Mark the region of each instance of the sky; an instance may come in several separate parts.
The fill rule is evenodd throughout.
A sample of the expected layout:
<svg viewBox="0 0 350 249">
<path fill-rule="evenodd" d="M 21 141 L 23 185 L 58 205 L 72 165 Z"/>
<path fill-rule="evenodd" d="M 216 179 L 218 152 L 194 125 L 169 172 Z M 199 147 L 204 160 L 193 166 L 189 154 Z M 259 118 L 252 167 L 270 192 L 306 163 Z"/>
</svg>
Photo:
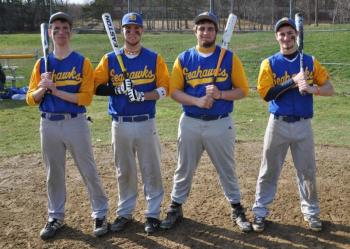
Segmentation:
<svg viewBox="0 0 350 249">
<path fill-rule="evenodd" d="M 93 0 L 67 0 L 68 3 L 83 4 L 88 3 Z"/>
</svg>

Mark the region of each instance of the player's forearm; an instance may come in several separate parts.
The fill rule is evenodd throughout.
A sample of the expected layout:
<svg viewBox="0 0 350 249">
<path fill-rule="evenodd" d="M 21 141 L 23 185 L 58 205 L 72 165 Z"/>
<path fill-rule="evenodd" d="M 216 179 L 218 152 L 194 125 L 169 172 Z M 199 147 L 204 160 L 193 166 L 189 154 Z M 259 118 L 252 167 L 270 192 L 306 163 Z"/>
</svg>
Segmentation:
<svg viewBox="0 0 350 249">
<path fill-rule="evenodd" d="M 41 87 L 37 89 L 31 93 L 32 96 L 35 102 L 36 103 L 40 103 L 42 99 L 46 92 L 46 89 L 45 88 L 41 88 Z"/>
<path fill-rule="evenodd" d="M 57 97 L 69 102 L 78 104 L 78 98 L 77 94 L 73 93 L 69 93 L 61 90 L 56 89 L 55 91 L 52 91 L 52 94 Z"/>
<path fill-rule="evenodd" d="M 113 86 L 103 84 L 99 85 L 96 89 L 96 93 L 94 94 L 101 96 L 111 96 L 116 95 L 115 91 L 115 87 Z"/>
<path fill-rule="evenodd" d="M 172 98 L 176 101 L 184 105 L 196 105 L 196 99 L 198 98 L 189 95 L 185 93 L 184 92 L 179 90 L 175 90 L 171 95 Z"/>
<path fill-rule="evenodd" d="M 144 96 L 145 100 L 158 100 L 160 97 L 156 90 L 155 90 L 148 92 L 144 92 Z"/>
<path fill-rule="evenodd" d="M 221 99 L 229 101 L 237 100 L 241 99 L 245 97 L 245 95 L 242 89 L 238 88 L 234 88 L 236 89 L 221 91 L 219 100 L 220 99 Z"/>
<path fill-rule="evenodd" d="M 268 102 L 269 101 L 277 99 L 280 96 L 290 89 L 294 88 L 295 87 L 295 83 L 292 78 L 280 84 L 270 88 L 264 98 L 264 100 Z"/>
<path fill-rule="evenodd" d="M 316 86 L 314 87 L 318 87 L 318 91 L 319 92 L 315 93 L 321 96 L 332 96 L 334 93 L 334 89 L 332 84 L 328 81 L 323 85 L 321 86 Z"/>
</svg>

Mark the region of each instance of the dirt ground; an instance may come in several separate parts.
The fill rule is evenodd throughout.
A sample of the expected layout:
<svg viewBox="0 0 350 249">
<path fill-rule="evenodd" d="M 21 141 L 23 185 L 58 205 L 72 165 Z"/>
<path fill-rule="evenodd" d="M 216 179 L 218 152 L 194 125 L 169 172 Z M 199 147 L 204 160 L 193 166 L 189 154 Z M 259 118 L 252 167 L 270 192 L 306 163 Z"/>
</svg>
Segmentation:
<svg viewBox="0 0 350 249">
<path fill-rule="evenodd" d="M 90 206 L 84 186 L 77 170 L 70 157 L 67 164 L 67 196 L 65 226 L 54 239 L 44 242 L 39 237 L 39 232 L 46 221 L 46 203 L 45 172 L 40 154 L 23 155 L 5 158 L 0 158 L 0 228 L 0 248 L 129 248 L 281 248 L 350 248 L 350 147 L 316 146 L 316 152 L 318 168 L 317 178 L 321 211 L 321 218 L 324 222 L 324 231 L 317 233 L 307 229 L 301 215 L 294 168 L 289 154 L 279 182 L 276 198 L 272 205 L 267 228 L 262 234 L 252 232 L 245 234 L 240 232 L 230 219 L 230 207 L 223 195 L 216 173 L 206 154 L 203 156 L 195 176 L 190 196 L 184 207 L 185 220 L 172 230 L 160 231 L 153 236 L 147 236 L 143 231 L 143 220 L 144 198 L 140 181 L 138 202 L 134 215 L 134 221 L 125 231 L 118 233 L 110 233 L 100 238 L 95 238 L 92 234 L 92 223 Z M 254 200 L 255 186 L 259 168 L 262 142 L 237 142 L 235 155 L 242 196 L 242 202 L 247 208 L 247 216 L 252 219 L 251 207 Z M 110 203 L 109 222 L 115 219 L 116 196 L 116 183 L 111 148 L 107 147 L 95 148 L 95 156 Z M 162 219 L 170 200 L 170 194 L 176 162 L 176 142 L 162 142 L 162 169 L 165 197 L 162 207 Z"/>
</svg>

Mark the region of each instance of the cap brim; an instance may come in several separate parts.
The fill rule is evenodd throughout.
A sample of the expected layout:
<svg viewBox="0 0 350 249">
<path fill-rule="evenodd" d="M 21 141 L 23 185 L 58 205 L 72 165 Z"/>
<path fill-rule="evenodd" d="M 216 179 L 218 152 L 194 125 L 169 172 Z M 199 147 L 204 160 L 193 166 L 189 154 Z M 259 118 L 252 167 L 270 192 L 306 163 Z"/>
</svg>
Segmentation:
<svg viewBox="0 0 350 249">
<path fill-rule="evenodd" d="M 144 26 L 140 24 L 135 22 L 129 22 L 127 23 L 122 25 L 123 27 L 127 25 L 136 25 L 140 27 L 142 27 Z"/>
<path fill-rule="evenodd" d="M 212 16 L 206 15 L 200 15 L 202 16 L 198 16 L 194 19 L 194 23 L 196 24 L 201 21 L 206 20 L 213 22 L 215 24 L 217 24 L 217 20 L 215 20 Z"/>
<path fill-rule="evenodd" d="M 275 30 L 275 32 L 279 32 L 277 31 L 283 26 L 289 26 L 293 28 L 295 31 L 296 29 L 297 28 L 288 21 L 283 21 L 277 24 L 279 25 L 276 25 Z"/>
<path fill-rule="evenodd" d="M 50 24 L 59 19 L 61 19 L 66 20 L 71 26 L 73 22 L 71 18 L 68 16 L 64 14 L 56 14 L 58 15 L 54 15 L 50 18 L 49 22 Z"/>
</svg>

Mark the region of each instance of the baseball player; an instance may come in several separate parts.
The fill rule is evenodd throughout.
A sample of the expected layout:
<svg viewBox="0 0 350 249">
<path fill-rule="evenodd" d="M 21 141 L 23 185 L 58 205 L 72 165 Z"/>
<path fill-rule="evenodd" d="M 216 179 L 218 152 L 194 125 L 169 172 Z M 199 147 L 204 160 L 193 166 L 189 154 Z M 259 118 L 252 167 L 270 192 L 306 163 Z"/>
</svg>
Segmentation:
<svg viewBox="0 0 350 249">
<path fill-rule="evenodd" d="M 108 229 L 106 218 L 108 207 L 108 201 L 99 177 L 93 155 L 90 132 L 85 114 L 86 110 L 85 106 L 91 103 L 94 89 L 93 76 L 93 69 L 89 60 L 70 48 L 70 40 L 72 33 L 72 17 L 65 13 L 59 12 L 50 16 L 49 35 L 53 41 L 54 49 L 48 56 L 49 73 L 45 73 L 44 58 L 39 59 L 36 63 L 33 70 L 26 99 L 29 105 L 38 105 L 41 113 L 40 131 L 43 159 L 46 166 L 47 176 L 48 211 L 48 222 L 39 234 L 43 240 L 52 238 L 63 225 L 66 198 L 65 175 L 66 151 L 70 152 L 79 170 L 88 191 L 93 212 L 94 224 L 94 235 L 100 236 L 106 233 Z"/>
<path fill-rule="evenodd" d="M 245 212 L 240 202 L 240 191 L 238 182 L 235 172 L 234 149 L 235 139 L 235 127 L 230 115 L 233 110 L 234 101 L 244 98 L 248 93 L 248 83 L 243 66 L 237 55 L 228 50 L 224 57 L 216 83 L 212 84 L 215 70 L 220 52 L 220 47 L 215 45 L 218 28 L 218 21 L 216 16 L 209 12 L 203 12 L 194 19 L 194 32 L 197 39 L 197 46 L 189 49 L 180 54 L 175 61 L 170 82 L 170 94 L 173 99 L 182 104 L 183 110 L 179 123 L 178 144 L 178 162 L 174 177 L 174 181 L 171 196 L 172 201 L 167 212 L 167 217 L 161 222 L 161 228 L 170 229 L 183 218 L 182 205 L 188 197 L 191 187 L 192 179 L 203 151 L 206 150 L 217 171 L 226 198 L 230 203 L 233 209 L 232 214 L 233 221 L 238 225 L 240 230 L 246 232 L 252 229 L 245 216 Z"/>
<path fill-rule="evenodd" d="M 121 50 L 122 58 L 130 79 L 124 78 L 115 53 L 111 52 L 103 56 L 95 71 L 95 79 L 96 95 L 102 95 L 109 96 L 108 111 L 112 118 L 112 144 L 116 169 L 119 201 L 116 213 L 117 217 L 111 226 L 111 230 L 117 232 L 123 230 L 132 219 L 132 214 L 136 205 L 137 193 L 137 174 L 136 155 L 138 159 L 143 183 L 143 188 L 147 203 L 145 229 L 145 233 L 154 233 L 159 227 L 160 206 L 164 196 L 160 167 L 160 143 L 155 123 L 156 105 L 156 100 L 166 97 L 168 91 L 169 77 L 168 70 L 163 58 L 158 54 L 146 48 L 141 45 L 141 38 L 144 30 L 142 17 L 137 13 L 128 13 L 122 17 L 122 30 L 124 37 L 124 46 Z"/>
<path fill-rule="evenodd" d="M 270 115 L 265 134 L 262 160 L 256 188 L 256 196 L 253 211 L 255 215 L 253 226 L 254 231 L 261 232 L 265 227 L 265 218 L 268 214 L 268 205 L 272 203 L 276 192 L 277 183 L 285 158 L 288 148 L 290 148 L 297 174 L 301 205 L 301 210 L 310 229 L 317 231 L 322 230 L 322 224 L 319 218 L 320 212 L 316 189 L 316 168 L 313 136 L 311 122 L 313 115 L 313 95 L 326 96 L 332 95 L 334 90 L 329 80 L 329 76 L 325 68 L 312 56 L 304 54 L 303 64 L 305 73 L 300 72 L 300 55 L 297 49 L 296 41 L 297 33 L 295 23 L 292 19 L 282 18 L 275 24 L 275 37 L 280 47 L 280 51 L 263 61 L 260 68 L 257 89 L 262 98 L 269 103 L 269 109 Z"/>
</svg>

